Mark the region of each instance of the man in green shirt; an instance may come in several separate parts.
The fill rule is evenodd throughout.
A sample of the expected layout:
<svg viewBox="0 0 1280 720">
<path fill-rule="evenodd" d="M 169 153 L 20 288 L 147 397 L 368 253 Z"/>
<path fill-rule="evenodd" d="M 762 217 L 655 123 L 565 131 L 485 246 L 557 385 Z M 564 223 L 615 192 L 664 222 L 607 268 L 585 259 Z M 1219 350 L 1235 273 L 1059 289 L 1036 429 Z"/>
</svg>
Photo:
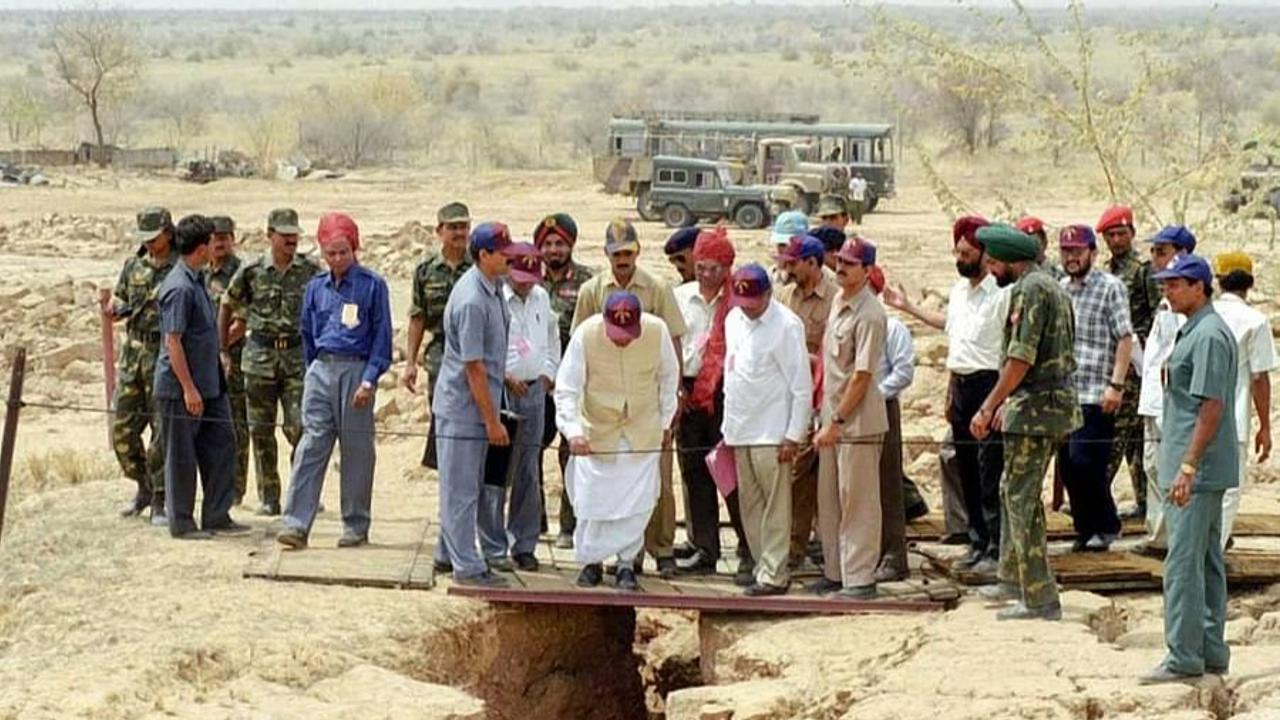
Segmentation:
<svg viewBox="0 0 1280 720">
<path fill-rule="evenodd" d="M 990 271 L 1001 287 L 1013 284 L 1005 329 L 1002 367 L 997 383 L 970 422 L 970 431 L 979 441 L 996 429 L 1003 430 L 1005 461 L 1000 487 L 1002 528 L 998 582 L 979 591 L 987 599 L 1019 601 L 997 613 L 997 620 L 1035 619 L 1060 620 L 1061 610 L 1056 583 L 1048 563 L 1044 511 L 1040 493 L 1048 463 L 1065 437 L 1082 425 L 1081 411 L 1071 377 L 1077 368 L 1074 353 L 1074 316 L 1071 300 L 1061 286 L 1036 263 L 1040 244 L 1032 237 L 1008 225 L 996 224 L 978 229 L 976 237 L 986 249 Z"/>
<path fill-rule="evenodd" d="M 1226 569 L 1221 544 L 1223 492 L 1238 485 L 1238 446 L 1235 425 L 1235 391 L 1237 368 L 1237 345 L 1231 330 L 1212 305 L 1212 272 L 1205 259 L 1190 254 L 1177 257 L 1167 268 L 1155 275 L 1173 311 L 1189 318 L 1178 332 L 1172 354 L 1167 362 L 1161 445 L 1157 469 L 1159 486 L 1166 491 L 1165 520 L 1168 536 L 1168 549 L 1163 572 L 1165 640 L 1168 652 L 1160 665 L 1140 678 L 1143 684 L 1174 682 L 1208 673 L 1226 674 L 1231 656 L 1224 638 L 1227 601 Z"/>
<path fill-rule="evenodd" d="M 247 415 L 247 400 L 242 364 L 245 335 L 243 319 L 237 318 L 229 330 L 230 348 L 220 356 L 227 379 L 227 389 L 237 444 L 234 481 L 236 505 L 240 504 L 246 491 L 250 450 L 250 439 Z M 242 262 L 235 252 L 236 241 L 234 220 L 227 216 L 211 216 L 213 233 L 209 246 L 209 260 L 204 272 L 207 291 L 216 309 L 220 306 L 221 300 Z"/>
</svg>

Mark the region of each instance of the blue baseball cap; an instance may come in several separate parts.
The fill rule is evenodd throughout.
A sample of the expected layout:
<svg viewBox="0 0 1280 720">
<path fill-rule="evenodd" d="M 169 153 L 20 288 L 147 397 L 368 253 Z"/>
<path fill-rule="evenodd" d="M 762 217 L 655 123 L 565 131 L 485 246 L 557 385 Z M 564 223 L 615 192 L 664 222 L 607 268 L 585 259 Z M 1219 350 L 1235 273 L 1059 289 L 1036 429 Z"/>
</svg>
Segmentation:
<svg viewBox="0 0 1280 720">
<path fill-rule="evenodd" d="M 805 235 L 808 231 L 808 218 L 804 213 L 796 210 L 791 210 L 779 214 L 772 229 L 771 238 L 774 245 L 786 245 L 794 235 Z"/>
<path fill-rule="evenodd" d="M 498 222 L 485 222 L 474 227 L 470 234 L 468 244 L 472 258 L 478 258 L 481 250 L 506 253 L 512 244 L 509 228 L 505 224 Z"/>
<path fill-rule="evenodd" d="M 1197 243 L 1193 233 L 1183 225 L 1170 225 L 1162 228 L 1148 240 L 1152 245 L 1165 244 L 1171 244 L 1176 248 L 1187 253 L 1193 253 Z"/>
<path fill-rule="evenodd" d="M 767 300 L 768 293 L 771 289 L 771 283 L 768 272 L 757 263 L 750 263 L 741 267 L 732 276 L 732 287 L 734 304 L 739 307 L 744 307 L 755 310 L 763 307 Z"/>
<path fill-rule="evenodd" d="M 641 332 L 641 305 L 639 299 L 635 294 L 628 292 L 616 292 L 607 298 L 603 314 L 605 322 L 606 333 L 609 338 L 617 342 L 632 340 L 640 336 Z"/>
<path fill-rule="evenodd" d="M 694 226 L 679 229 L 669 237 L 664 246 L 664 253 L 669 256 L 683 251 L 692 249 L 695 245 L 700 231 L 698 227 Z"/>
<path fill-rule="evenodd" d="M 1202 257 L 1190 254 L 1176 256 L 1165 269 L 1154 274 L 1153 279 L 1160 281 L 1181 278 L 1203 282 L 1207 288 L 1211 288 L 1213 275 L 1209 263 Z"/>
<path fill-rule="evenodd" d="M 776 260 L 784 262 L 797 261 L 809 258 L 817 258 L 819 262 L 823 261 L 826 251 L 824 245 L 821 240 L 811 235 L 798 235 L 792 237 L 785 249 L 780 253 L 774 256 Z"/>
</svg>

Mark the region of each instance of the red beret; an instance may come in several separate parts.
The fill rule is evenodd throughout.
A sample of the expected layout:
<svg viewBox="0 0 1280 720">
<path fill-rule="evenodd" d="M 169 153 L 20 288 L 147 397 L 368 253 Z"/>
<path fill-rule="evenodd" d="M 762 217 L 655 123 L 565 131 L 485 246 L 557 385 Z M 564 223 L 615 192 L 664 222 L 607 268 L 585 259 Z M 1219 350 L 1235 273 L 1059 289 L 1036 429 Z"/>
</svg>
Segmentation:
<svg viewBox="0 0 1280 720">
<path fill-rule="evenodd" d="M 1043 221 L 1038 218 L 1031 216 L 1027 216 L 1018 220 L 1016 224 L 1017 229 L 1028 234 L 1033 234 L 1045 231 Z"/>
<path fill-rule="evenodd" d="M 342 213 L 327 213 L 321 217 L 317 231 L 317 242 L 323 248 L 332 242 L 345 237 L 349 242 L 353 253 L 359 249 L 359 233 L 357 225 L 351 217 Z"/>
<path fill-rule="evenodd" d="M 1117 205 L 1106 210 L 1100 218 L 1095 228 L 1096 232 L 1103 233 L 1112 228 L 1123 226 L 1133 227 L 1134 223 L 1132 210 L 1129 206 Z"/>
<path fill-rule="evenodd" d="M 976 246 L 981 247 L 981 243 L 976 240 L 975 234 L 978 229 L 989 224 L 989 221 L 979 216 L 962 216 L 956 220 L 953 226 L 953 244 L 957 244 L 961 239 L 965 239 Z"/>
</svg>

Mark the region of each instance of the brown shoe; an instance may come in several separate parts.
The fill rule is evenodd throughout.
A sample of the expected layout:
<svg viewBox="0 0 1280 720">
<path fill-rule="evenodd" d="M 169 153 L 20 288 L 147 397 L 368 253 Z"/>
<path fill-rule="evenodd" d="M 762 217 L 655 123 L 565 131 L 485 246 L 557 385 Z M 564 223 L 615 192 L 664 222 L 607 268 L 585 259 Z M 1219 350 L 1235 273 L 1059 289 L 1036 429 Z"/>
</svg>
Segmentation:
<svg viewBox="0 0 1280 720">
<path fill-rule="evenodd" d="M 306 534 L 301 530 L 289 528 L 284 530 L 277 535 L 277 542 L 290 549 L 297 550 L 306 548 L 308 543 Z"/>
</svg>

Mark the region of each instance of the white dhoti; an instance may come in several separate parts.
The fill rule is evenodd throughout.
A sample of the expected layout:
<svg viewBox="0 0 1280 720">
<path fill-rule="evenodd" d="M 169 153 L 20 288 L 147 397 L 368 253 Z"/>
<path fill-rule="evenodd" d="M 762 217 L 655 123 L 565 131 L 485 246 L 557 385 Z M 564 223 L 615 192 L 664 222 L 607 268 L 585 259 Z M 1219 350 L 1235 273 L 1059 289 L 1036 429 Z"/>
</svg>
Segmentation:
<svg viewBox="0 0 1280 720">
<path fill-rule="evenodd" d="M 574 534 L 575 559 L 582 564 L 599 563 L 616 556 L 620 565 L 631 564 L 643 548 L 645 530 L 660 495 L 659 454 L 651 453 L 642 455 L 573 456 L 566 467 L 566 489 L 578 521 Z M 617 450 L 625 452 L 631 447 L 624 437 Z"/>
</svg>

